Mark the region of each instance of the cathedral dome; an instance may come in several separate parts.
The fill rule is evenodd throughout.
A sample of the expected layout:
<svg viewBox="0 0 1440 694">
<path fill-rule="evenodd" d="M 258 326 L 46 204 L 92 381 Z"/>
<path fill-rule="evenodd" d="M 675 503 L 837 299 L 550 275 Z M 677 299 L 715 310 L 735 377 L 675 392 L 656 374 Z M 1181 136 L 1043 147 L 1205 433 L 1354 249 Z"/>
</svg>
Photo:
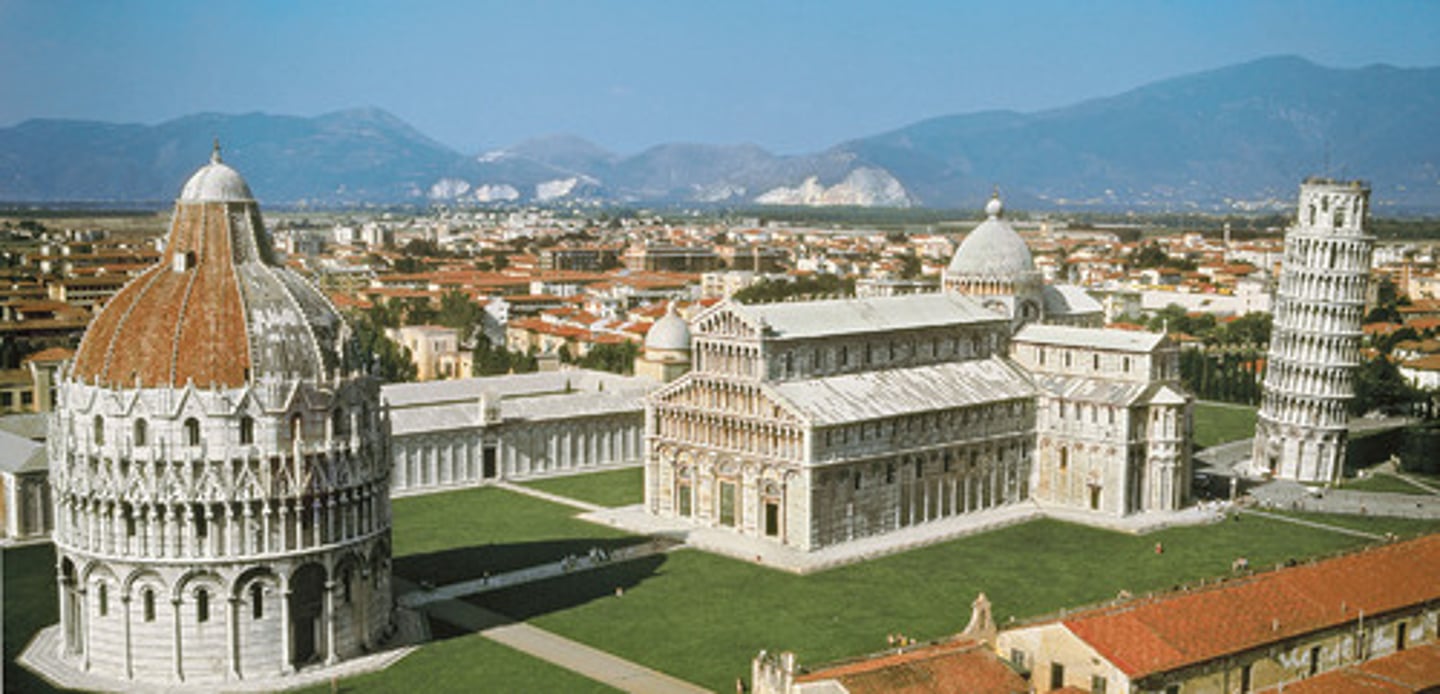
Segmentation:
<svg viewBox="0 0 1440 694">
<path fill-rule="evenodd" d="M 653 325 L 647 333 L 645 341 L 645 348 L 651 350 L 666 350 L 689 351 L 691 347 L 691 335 L 687 322 L 675 313 L 673 301 L 669 306 L 665 315 Z"/>
<path fill-rule="evenodd" d="M 286 380 L 324 380 L 352 365 L 349 332 L 331 303 L 303 278 L 274 261 L 255 201 L 240 174 L 220 161 L 217 154 L 187 182 L 175 207 L 162 262 L 129 282 L 91 323 L 77 352 L 71 374 L 81 381 L 117 388 L 198 386 L 235 388 L 267 376 Z"/>
<path fill-rule="evenodd" d="M 1037 273 L 1032 256 L 1025 242 L 1003 218 L 1003 206 L 998 196 L 992 198 L 986 206 L 987 219 L 973 230 L 960 244 L 947 269 L 947 276 L 953 278 L 972 277 L 1016 280 Z"/>
<path fill-rule="evenodd" d="M 220 161 L 218 147 L 212 154 L 211 163 L 198 170 L 187 182 L 182 190 L 180 200 L 186 202 L 236 202 L 253 200 L 252 192 L 239 172 Z"/>
</svg>

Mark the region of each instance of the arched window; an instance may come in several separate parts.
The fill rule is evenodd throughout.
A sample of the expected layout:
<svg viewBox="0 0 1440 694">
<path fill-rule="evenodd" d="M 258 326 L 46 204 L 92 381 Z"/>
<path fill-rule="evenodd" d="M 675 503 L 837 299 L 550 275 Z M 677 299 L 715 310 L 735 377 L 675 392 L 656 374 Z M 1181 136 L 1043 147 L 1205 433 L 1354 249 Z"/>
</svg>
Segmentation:
<svg viewBox="0 0 1440 694">
<path fill-rule="evenodd" d="M 348 420 L 345 411 L 341 408 L 337 407 L 332 413 L 332 436 L 337 437 L 348 436 L 349 432 Z"/>
<path fill-rule="evenodd" d="M 135 419 L 133 426 L 133 444 L 136 446 L 144 446 L 147 442 L 147 422 L 143 419 Z"/>
<path fill-rule="evenodd" d="M 257 620 L 262 619 L 264 614 L 263 599 L 263 587 L 259 582 L 251 583 L 250 594 L 252 606 L 252 618 Z"/>
<path fill-rule="evenodd" d="M 240 442 L 241 445 L 250 445 L 254 443 L 254 419 L 247 415 L 241 418 L 239 430 Z"/>
<path fill-rule="evenodd" d="M 1068 447 L 1062 447 L 1060 449 L 1060 455 L 1059 466 L 1062 471 L 1068 469 L 1069 459 L 1069 452 Z"/>
<path fill-rule="evenodd" d="M 98 610 L 99 616 L 104 617 L 108 615 L 108 588 L 106 583 L 102 581 L 97 584 Z"/>
<path fill-rule="evenodd" d="M 207 589 L 201 588 L 196 592 L 196 608 L 197 622 L 204 623 L 209 621 L 209 595 Z"/>
<path fill-rule="evenodd" d="M 153 622 L 155 619 L 155 599 L 153 590 L 149 588 L 142 589 L 143 617 L 144 622 Z"/>
<path fill-rule="evenodd" d="M 104 445 L 104 421 L 102 415 L 95 415 L 93 419 L 93 437 L 95 445 Z"/>
<path fill-rule="evenodd" d="M 194 417 L 185 419 L 184 426 L 186 444 L 190 446 L 196 446 L 200 445 L 201 436 L 200 431 L 200 422 Z"/>
</svg>

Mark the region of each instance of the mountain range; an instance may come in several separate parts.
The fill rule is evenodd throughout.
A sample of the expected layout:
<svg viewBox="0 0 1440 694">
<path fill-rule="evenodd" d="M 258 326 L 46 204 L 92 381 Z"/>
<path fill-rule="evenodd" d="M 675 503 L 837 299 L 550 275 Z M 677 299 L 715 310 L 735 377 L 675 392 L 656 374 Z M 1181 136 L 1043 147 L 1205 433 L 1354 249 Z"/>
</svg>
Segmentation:
<svg viewBox="0 0 1440 694">
<path fill-rule="evenodd" d="M 435 141 L 380 108 L 352 109 L 311 118 L 258 114 L 195 114 L 151 126 L 37 118 L 0 130 L 0 202 L 166 202 L 207 154 L 212 136 L 221 137 L 227 159 L 243 171 L 257 197 L 265 204 L 338 206 L 374 203 L 558 203 L 593 201 L 621 204 L 823 205 L 975 207 L 999 184 L 1013 207 L 1028 209 L 1128 209 L 1156 211 L 1278 209 L 1292 202 L 1300 179 L 1317 174 L 1371 180 L 1377 204 L 1401 211 L 1440 211 L 1440 91 L 1440 68 L 1326 68 L 1296 57 L 1274 57 L 1148 84 L 1124 93 L 1039 112 L 990 111 L 934 118 L 804 155 L 778 155 L 753 145 L 667 143 L 630 155 L 617 154 L 573 135 L 542 137 L 480 154 L 464 154 Z"/>
</svg>

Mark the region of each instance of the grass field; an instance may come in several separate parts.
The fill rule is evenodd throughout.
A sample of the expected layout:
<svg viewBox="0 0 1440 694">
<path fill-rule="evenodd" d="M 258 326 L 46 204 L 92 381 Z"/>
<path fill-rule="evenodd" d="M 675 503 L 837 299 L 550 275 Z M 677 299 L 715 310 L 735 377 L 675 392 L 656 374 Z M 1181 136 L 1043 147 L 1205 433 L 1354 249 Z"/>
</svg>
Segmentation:
<svg viewBox="0 0 1440 694">
<path fill-rule="evenodd" d="M 1351 479 L 1343 482 L 1339 487 L 1350 490 L 1390 493 L 1409 494 L 1430 494 L 1426 490 L 1394 476 L 1385 474 L 1375 474 L 1365 479 Z"/>
<path fill-rule="evenodd" d="M 607 507 L 617 507 L 641 503 L 643 499 L 643 467 L 634 467 L 626 469 L 531 481 L 522 484 L 534 489 Z"/>
<path fill-rule="evenodd" d="M 1345 514 L 1334 514 L 1269 510 L 1265 512 L 1295 517 L 1380 535 L 1392 533 L 1402 538 L 1406 538 L 1434 532 L 1440 532 L 1440 521 L 1423 519 L 1415 519 L 1381 516 L 1361 516 Z"/>
<path fill-rule="evenodd" d="M 1212 403 L 1196 403 L 1194 409 L 1194 438 L 1197 448 L 1204 448 L 1231 441 L 1253 437 L 1256 418 L 1256 408 L 1243 405 Z"/>
<path fill-rule="evenodd" d="M 1111 598 L 1122 589 L 1138 594 L 1227 573 L 1232 559 L 1244 555 L 1258 568 L 1364 545 L 1360 538 L 1249 515 L 1240 521 L 1169 530 L 1138 537 L 1052 521 L 1039 521 L 804 577 L 689 549 L 471 598 L 479 604 L 718 691 L 730 691 L 759 649 L 797 651 L 803 663 L 814 664 L 883 649 L 887 632 L 928 640 L 963 629 L 976 593 L 986 592 L 1001 623 Z M 396 572 L 408 578 L 440 583 L 601 547 L 637 539 L 572 518 L 572 509 L 498 489 L 486 488 L 394 500 Z M 601 691 L 604 686 L 477 636 L 464 635 L 426 645 L 389 670 L 342 681 L 344 691 Z M 37 628 L 56 620 L 52 549 L 42 546 L 6 551 L 6 655 L 9 662 Z M 1408 535 L 1440 528 L 1439 522 L 1297 514 L 1346 527 Z M 6 691 L 48 691 L 44 684 L 17 666 L 6 664 Z M 1165 544 L 1164 554 L 1153 553 L 1156 541 Z"/>
<path fill-rule="evenodd" d="M 428 644 L 385 670 L 343 680 L 337 691 L 370 694 L 438 694 L 444 692 L 543 692 L 586 693 L 619 691 L 478 635 L 466 635 Z M 299 691 L 311 694 L 326 694 L 331 691 L 329 683 Z"/>
<path fill-rule="evenodd" d="M 4 576 L 4 688 L 6 692 L 46 692 L 55 691 L 45 681 L 16 663 L 15 659 L 39 629 L 58 621 L 57 591 L 55 580 L 55 558 L 53 545 L 45 544 L 3 550 Z"/>
<path fill-rule="evenodd" d="M 888 632 L 927 640 L 956 632 L 964 628 L 973 598 L 982 590 L 992 600 L 997 621 L 1029 617 L 1113 597 L 1122 589 L 1137 594 L 1228 573 L 1231 560 L 1242 555 L 1259 567 L 1364 545 L 1360 538 L 1249 516 L 1242 521 L 1170 530 L 1138 537 L 1050 521 L 1040 521 L 804 577 L 695 551 L 672 552 L 655 565 L 623 565 L 479 596 L 473 602 L 721 692 L 730 690 L 760 649 L 797 651 L 802 663 L 813 664 L 882 649 Z M 1161 556 L 1152 551 L 1157 540 L 1166 546 Z M 622 598 L 614 595 L 614 586 L 627 586 Z"/>
<path fill-rule="evenodd" d="M 574 509 L 495 488 L 477 488 L 397 499 L 392 502 L 394 523 L 393 538 L 394 571 L 414 581 L 429 581 L 438 585 L 562 559 L 569 554 L 585 555 L 592 546 L 610 549 L 640 541 L 640 538 L 573 518 Z"/>
</svg>

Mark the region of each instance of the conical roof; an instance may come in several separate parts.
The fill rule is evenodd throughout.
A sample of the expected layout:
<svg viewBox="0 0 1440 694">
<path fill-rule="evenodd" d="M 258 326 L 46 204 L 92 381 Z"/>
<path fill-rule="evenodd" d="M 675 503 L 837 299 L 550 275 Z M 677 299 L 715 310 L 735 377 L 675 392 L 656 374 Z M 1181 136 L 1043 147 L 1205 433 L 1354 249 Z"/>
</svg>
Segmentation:
<svg viewBox="0 0 1440 694">
<path fill-rule="evenodd" d="M 350 333 L 331 303 L 301 276 L 276 263 L 255 202 L 241 174 L 219 161 L 218 144 L 210 162 L 189 179 L 177 200 L 162 261 L 125 285 L 92 322 L 78 349 L 70 374 L 81 381 L 119 388 L 181 386 L 191 382 L 201 387 L 240 387 L 248 381 L 262 379 L 323 380 L 355 365 Z"/>
</svg>

